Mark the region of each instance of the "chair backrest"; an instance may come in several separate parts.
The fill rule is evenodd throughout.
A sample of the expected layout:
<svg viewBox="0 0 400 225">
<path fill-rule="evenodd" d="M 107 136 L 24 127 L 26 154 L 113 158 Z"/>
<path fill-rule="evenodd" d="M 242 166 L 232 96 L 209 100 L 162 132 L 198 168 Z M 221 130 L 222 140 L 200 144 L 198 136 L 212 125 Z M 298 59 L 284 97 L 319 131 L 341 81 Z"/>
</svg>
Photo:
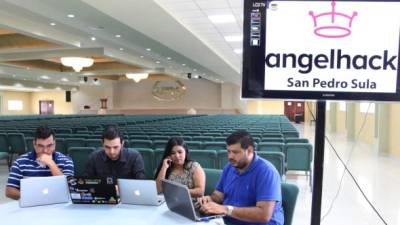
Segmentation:
<svg viewBox="0 0 400 225">
<path fill-rule="evenodd" d="M 27 149 L 28 152 L 36 150 L 34 149 L 33 140 L 35 138 L 31 137 L 25 137 L 25 138 Z"/>
<path fill-rule="evenodd" d="M 281 185 L 282 199 L 282 205 L 284 212 L 284 225 L 291 225 L 292 223 L 295 208 L 298 194 L 299 193 L 299 189 L 296 185 L 288 183 L 282 183 Z"/>
<path fill-rule="evenodd" d="M 216 151 L 212 150 L 191 150 L 189 153 L 190 159 L 191 159 L 198 162 L 204 168 L 211 168 L 215 169 L 217 165 L 217 155 Z"/>
<path fill-rule="evenodd" d="M 167 146 L 168 141 L 169 140 L 153 140 L 153 149 L 165 149 L 166 144 Z"/>
<path fill-rule="evenodd" d="M 64 139 L 62 138 L 56 138 L 56 151 L 58 151 L 66 155 L 67 153 L 68 155 L 67 148 L 67 147 Z"/>
<path fill-rule="evenodd" d="M 309 140 L 305 138 L 295 138 L 291 137 L 293 138 L 286 138 L 285 141 L 287 143 L 309 143 Z"/>
<path fill-rule="evenodd" d="M 138 148 L 134 150 L 136 150 L 141 154 L 144 162 L 145 175 L 147 179 L 153 179 L 153 172 L 155 167 L 154 163 L 154 153 L 152 149 L 148 148 Z"/>
<path fill-rule="evenodd" d="M 203 168 L 206 176 L 206 182 L 205 191 L 204 195 L 211 195 L 215 188 L 219 180 L 222 173 L 222 170 L 218 169 Z"/>
<path fill-rule="evenodd" d="M 151 140 L 139 139 L 130 139 L 130 147 L 133 148 L 153 148 L 153 142 Z"/>
<path fill-rule="evenodd" d="M 153 150 L 154 154 L 154 168 L 157 169 L 162 159 L 164 153 L 164 149 L 155 149 L 157 150 Z"/>
<path fill-rule="evenodd" d="M 9 133 L 8 136 L 8 141 L 10 148 L 11 152 L 19 155 L 24 154 L 27 150 L 25 138 L 23 134 L 21 133 Z"/>
<path fill-rule="evenodd" d="M 226 150 L 226 143 L 224 142 L 218 142 L 212 141 L 214 142 L 204 142 L 203 145 L 203 149 L 208 150 Z"/>
<path fill-rule="evenodd" d="M 284 138 L 292 137 L 297 138 L 299 137 L 299 132 L 296 130 L 282 130 L 282 135 L 283 133 Z"/>
<path fill-rule="evenodd" d="M 280 142 L 262 142 L 257 144 L 257 150 L 259 151 L 276 152 L 284 152 L 284 144 Z"/>
<path fill-rule="evenodd" d="M 185 141 L 186 144 L 190 150 L 195 149 L 202 149 L 202 142 L 200 141 Z"/>
<path fill-rule="evenodd" d="M 227 151 L 218 151 L 217 154 L 217 162 L 218 160 L 217 167 L 219 169 L 223 169 L 226 165 L 228 162 L 229 164 L 228 160 Z"/>
<path fill-rule="evenodd" d="M 272 164 L 273 164 L 281 176 L 285 175 L 286 174 L 285 167 L 285 155 L 281 152 L 270 152 L 260 151 L 256 153 L 261 157 L 267 160 Z"/>
<path fill-rule="evenodd" d="M 261 143 L 266 142 L 277 142 L 284 143 L 284 138 L 276 137 L 264 137 L 261 139 Z"/>
<path fill-rule="evenodd" d="M 208 141 L 213 141 L 213 137 L 211 136 L 193 136 L 192 139 L 194 141 L 199 141 L 203 142 Z"/>
<path fill-rule="evenodd" d="M 7 134 L 3 133 L 0 133 L 0 152 L 4 152 L 9 153 L 9 146 L 7 138 Z"/>
<path fill-rule="evenodd" d="M 64 141 L 67 151 L 70 149 L 68 148 L 75 147 L 86 147 L 86 144 L 85 139 L 81 138 L 65 138 Z"/>
<path fill-rule="evenodd" d="M 102 147 L 102 143 L 100 139 L 87 139 L 85 140 L 86 144 L 86 147 L 93 147 L 97 148 Z"/>
<path fill-rule="evenodd" d="M 74 163 L 74 172 L 75 176 L 80 176 L 84 175 L 84 174 L 89 156 L 95 149 L 94 147 L 71 147 L 69 148 L 68 149 L 68 155 L 70 156 Z"/>
<path fill-rule="evenodd" d="M 303 143 L 289 143 L 285 145 L 285 152 L 287 165 L 287 169 L 290 170 L 310 171 L 311 169 L 312 155 L 312 146 L 311 144 Z"/>
</svg>

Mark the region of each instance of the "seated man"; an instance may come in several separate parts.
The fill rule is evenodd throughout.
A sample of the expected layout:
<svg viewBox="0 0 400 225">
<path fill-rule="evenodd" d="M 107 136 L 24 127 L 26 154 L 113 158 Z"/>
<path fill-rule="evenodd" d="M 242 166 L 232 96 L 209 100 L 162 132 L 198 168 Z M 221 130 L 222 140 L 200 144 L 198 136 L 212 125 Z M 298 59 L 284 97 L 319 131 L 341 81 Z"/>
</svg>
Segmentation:
<svg viewBox="0 0 400 225">
<path fill-rule="evenodd" d="M 124 143 L 123 136 L 117 128 L 113 126 L 108 126 L 103 132 L 102 136 L 103 150 L 93 152 L 89 157 L 88 162 L 86 166 L 86 170 L 85 175 L 93 177 L 109 177 L 131 179 L 145 179 L 144 168 L 144 164 L 143 159 L 140 153 L 123 148 Z"/>
<path fill-rule="evenodd" d="M 254 150 L 254 142 L 250 135 L 245 131 L 236 131 L 229 136 L 226 140 L 227 146 L 228 159 L 230 163 L 226 165 L 224 169 L 215 191 L 209 196 L 205 196 L 198 199 L 201 206 L 200 210 L 206 213 L 223 214 L 227 215 L 224 219 L 227 224 L 246 224 L 283 225 L 284 221 L 283 210 L 281 202 L 281 182 L 280 175 L 272 164 L 265 160 L 257 156 Z"/>
<path fill-rule="evenodd" d="M 74 172 L 74 166 L 72 160 L 68 157 L 59 152 L 55 151 L 56 142 L 55 139 L 55 134 L 53 130 L 45 126 L 39 126 L 36 130 L 33 142 L 34 148 L 35 150 L 22 155 L 15 160 L 10 170 L 8 181 L 6 188 L 6 196 L 13 199 L 18 200 L 20 197 L 20 180 L 25 177 L 54 176 L 62 175 L 69 176 L 73 176 Z"/>
</svg>

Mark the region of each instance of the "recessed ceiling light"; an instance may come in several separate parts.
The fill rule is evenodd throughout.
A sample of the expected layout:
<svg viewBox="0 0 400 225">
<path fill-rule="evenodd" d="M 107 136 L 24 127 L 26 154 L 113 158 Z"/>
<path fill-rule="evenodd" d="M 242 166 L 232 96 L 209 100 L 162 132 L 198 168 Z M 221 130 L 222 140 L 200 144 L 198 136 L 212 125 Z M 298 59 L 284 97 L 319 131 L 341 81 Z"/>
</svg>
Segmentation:
<svg viewBox="0 0 400 225">
<path fill-rule="evenodd" d="M 17 76 L 14 74 L 11 76 L 15 78 Z"/>
<path fill-rule="evenodd" d="M 147 48 L 146 51 L 151 51 L 151 49 L 149 48 Z"/>
<path fill-rule="evenodd" d="M 145 57 L 141 55 L 140 58 L 144 58 Z"/>
<path fill-rule="evenodd" d="M 89 26 L 88 28 L 92 30 L 104 30 L 104 27 L 102 26 Z"/>
<path fill-rule="evenodd" d="M 160 62 L 161 61 L 156 61 L 156 64 L 159 64 Z"/>
<path fill-rule="evenodd" d="M 182 64 L 182 66 L 186 66 L 186 64 Z"/>
<path fill-rule="evenodd" d="M 212 23 L 216 24 L 227 23 L 234 23 L 236 21 L 234 16 L 231 14 L 226 14 L 224 15 L 216 15 L 208 16 L 208 17 Z"/>
<path fill-rule="evenodd" d="M 116 34 L 115 36 L 116 38 L 120 38 L 122 36 L 120 34 Z"/>
<path fill-rule="evenodd" d="M 50 79 L 50 77 L 46 75 L 42 75 L 41 77 L 40 75 L 40 78 L 46 80 Z"/>
<path fill-rule="evenodd" d="M 52 26 L 56 26 L 56 23 L 52 22 L 49 24 Z"/>
<path fill-rule="evenodd" d="M 17 87 L 22 87 L 24 86 L 20 83 L 15 83 L 14 86 Z"/>
<path fill-rule="evenodd" d="M 73 14 L 68 14 L 67 17 L 70 18 L 74 18 L 76 16 Z"/>
<path fill-rule="evenodd" d="M 193 71 L 197 71 L 197 69 L 193 69 Z"/>
<path fill-rule="evenodd" d="M 224 36 L 224 39 L 228 42 L 241 42 L 243 40 L 243 36 L 241 35 L 233 35 L 229 36 Z"/>
<path fill-rule="evenodd" d="M 242 54 L 243 50 L 241 49 L 234 49 L 234 52 L 237 54 Z"/>
<path fill-rule="evenodd" d="M 167 60 L 171 60 L 171 57 L 167 57 Z"/>
<path fill-rule="evenodd" d="M 43 87 L 41 86 L 37 86 L 38 89 L 43 89 Z"/>
<path fill-rule="evenodd" d="M 96 37 L 91 37 L 92 42 L 93 41 L 96 41 Z"/>
<path fill-rule="evenodd" d="M 66 82 L 70 81 L 66 78 L 62 78 L 61 81 Z"/>
<path fill-rule="evenodd" d="M 124 48 L 119 48 L 120 51 L 124 51 Z"/>
</svg>

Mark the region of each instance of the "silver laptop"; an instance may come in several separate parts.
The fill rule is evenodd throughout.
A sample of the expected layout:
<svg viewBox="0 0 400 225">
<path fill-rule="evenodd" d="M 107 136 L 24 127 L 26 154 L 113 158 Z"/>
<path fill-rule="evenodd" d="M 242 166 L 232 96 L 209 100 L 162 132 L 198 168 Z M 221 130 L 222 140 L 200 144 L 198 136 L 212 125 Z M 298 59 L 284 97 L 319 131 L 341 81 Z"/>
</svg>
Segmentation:
<svg viewBox="0 0 400 225">
<path fill-rule="evenodd" d="M 147 205 L 156 205 L 154 206 L 160 205 L 165 201 L 163 195 L 157 195 L 156 182 L 153 180 L 142 180 L 122 179 L 118 179 L 118 184 L 121 202 L 126 204 Z"/>
<path fill-rule="evenodd" d="M 171 181 L 163 179 L 162 182 L 162 187 L 166 202 L 169 209 L 174 212 L 192 220 L 197 221 L 207 221 L 216 218 L 222 217 L 225 215 L 206 214 L 202 214 L 198 209 L 194 207 L 194 203 L 190 195 L 189 189 L 184 185 Z"/>
<path fill-rule="evenodd" d="M 21 179 L 20 184 L 20 198 L 19 203 L 20 207 L 26 207 L 51 204 L 64 203 L 69 202 L 70 198 L 68 189 L 67 180 L 65 176 L 50 176 L 48 177 L 33 177 Z"/>
</svg>

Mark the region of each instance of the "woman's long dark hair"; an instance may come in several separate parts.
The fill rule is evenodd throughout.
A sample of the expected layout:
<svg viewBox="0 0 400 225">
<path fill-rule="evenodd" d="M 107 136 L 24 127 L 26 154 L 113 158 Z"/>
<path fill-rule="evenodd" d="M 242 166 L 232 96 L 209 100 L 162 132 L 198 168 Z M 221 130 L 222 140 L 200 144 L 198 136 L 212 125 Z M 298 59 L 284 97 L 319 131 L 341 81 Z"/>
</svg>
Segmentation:
<svg viewBox="0 0 400 225">
<path fill-rule="evenodd" d="M 189 151 L 187 146 L 183 139 L 180 137 L 173 137 L 169 139 L 166 145 L 163 156 L 159 164 L 155 174 L 155 178 L 153 179 L 156 179 L 162 167 L 164 159 L 169 156 L 171 155 L 172 150 L 174 146 L 182 146 L 185 150 L 186 155 L 185 158 L 183 167 L 188 170 L 187 166 L 190 161 L 191 161 L 189 158 Z M 165 179 L 169 179 L 168 178 L 172 171 L 172 166 L 171 166 L 167 169 Z"/>
</svg>

